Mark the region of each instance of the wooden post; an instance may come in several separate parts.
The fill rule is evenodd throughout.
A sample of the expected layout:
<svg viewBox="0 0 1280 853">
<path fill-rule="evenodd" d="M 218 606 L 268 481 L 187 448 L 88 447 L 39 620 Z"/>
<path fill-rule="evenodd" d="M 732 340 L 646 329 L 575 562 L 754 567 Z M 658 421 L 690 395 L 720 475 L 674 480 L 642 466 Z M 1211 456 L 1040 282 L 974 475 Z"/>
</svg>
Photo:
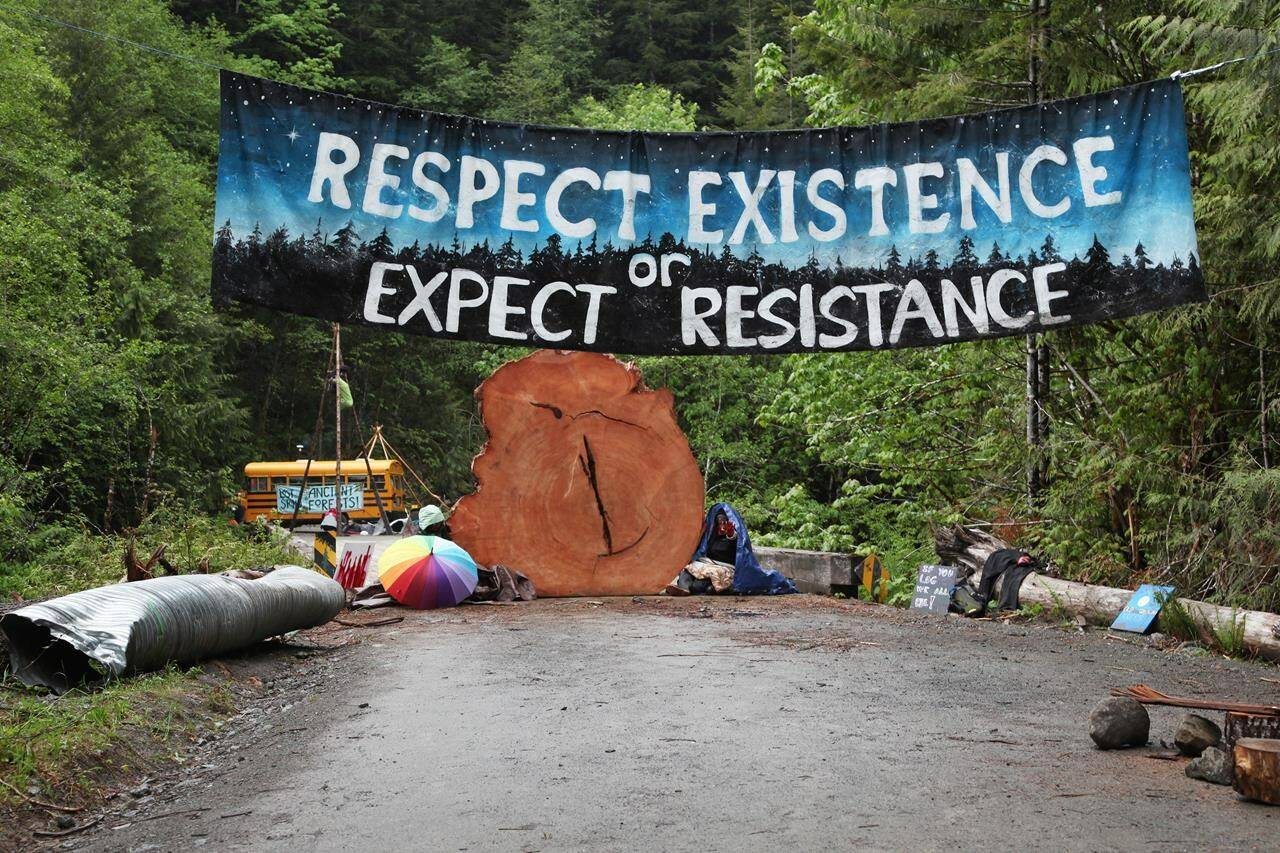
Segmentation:
<svg viewBox="0 0 1280 853">
<path fill-rule="evenodd" d="M 1033 509 L 1038 506 L 1043 482 L 1044 464 L 1043 449 L 1047 420 L 1044 409 L 1044 401 L 1048 388 L 1048 351 L 1038 334 L 1033 333 L 1026 336 L 1025 342 L 1026 400 L 1026 434 L 1028 449 L 1028 458 L 1026 472 L 1026 490 L 1029 506 Z M 1028 38 L 1028 81 L 1029 103 L 1035 104 L 1043 101 L 1043 90 L 1040 70 L 1041 54 L 1045 37 L 1044 20 L 1048 14 L 1050 0 L 1030 0 L 1030 19 L 1033 25 Z"/>
<path fill-rule="evenodd" d="M 333 323 L 334 351 L 335 432 L 335 520 L 338 532 L 342 533 L 341 522 L 342 513 L 341 506 L 342 438 L 342 418 L 341 414 L 342 402 L 339 383 L 340 383 L 342 359 L 340 345 L 340 324 Z"/>
<path fill-rule="evenodd" d="M 1260 432 L 1262 455 L 1262 465 L 1263 469 L 1269 469 L 1267 406 L 1265 362 L 1264 355 L 1264 347 L 1259 344 L 1258 349 L 1259 388 Z"/>
</svg>

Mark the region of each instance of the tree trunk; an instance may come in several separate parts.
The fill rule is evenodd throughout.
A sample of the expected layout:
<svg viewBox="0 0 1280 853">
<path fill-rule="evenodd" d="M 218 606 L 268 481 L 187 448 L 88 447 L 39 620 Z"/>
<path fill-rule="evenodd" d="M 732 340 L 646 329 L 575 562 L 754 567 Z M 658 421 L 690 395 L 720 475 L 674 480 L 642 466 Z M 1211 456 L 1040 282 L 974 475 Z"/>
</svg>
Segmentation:
<svg viewBox="0 0 1280 853">
<path fill-rule="evenodd" d="M 1031 574 L 1024 580 L 1019 593 L 1020 603 L 1039 604 L 1083 616 L 1092 624 L 1109 625 L 1129 601 L 1133 591 L 1068 581 L 1039 574 Z M 1243 627 L 1243 644 L 1245 649 L 1267 659 L 1280 661 L 1280 615 L 1269 613 L 1228 608 L 1184 598 L 1176 599 L 1205 633 L 1239 622 Z M 980 570 L 987 557 L 996 550 L 1011 546 L 991 534 L 957 525 L 934 529 L 935 547 L 942 562 L 960 567 L 959 577 L 965 577 Z M 990 598 L 998 599 L 1000 585 L 998 581 Z"/>
<path fill-rule="evenodd" d="M 689 562 L 700 538 L 705 487 L 696 461 L 676 421 L 671 392 L 647 389 L 637 368 L 600 354 L 546 350 L 502 366 L 476 390 L 489 440 L 472 465 L 478 489 L 461 500 L 449 522 L 453 537 L 483 565 L 503 564 L 527 574 L 540 596 L 651 594 L 659 592 Z"/>
<path fill-rule="evenodd" d="M 1235 769 L 1235 791 L 1248 798 L 1266 803 L 1280 805 L 1280 740 L 1256 738 L 1242 738 L 1234 745 Z"/>
</svg>

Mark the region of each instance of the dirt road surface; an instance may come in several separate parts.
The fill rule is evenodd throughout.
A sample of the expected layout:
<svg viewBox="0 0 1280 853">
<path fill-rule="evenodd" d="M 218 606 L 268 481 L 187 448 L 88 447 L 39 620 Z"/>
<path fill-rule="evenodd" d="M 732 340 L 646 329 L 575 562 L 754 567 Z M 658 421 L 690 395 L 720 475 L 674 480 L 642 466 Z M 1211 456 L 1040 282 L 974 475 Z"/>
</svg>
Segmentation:
<svg viewBox="0 0 1280 853">
<path fill-rule="evenodd" d="M 326 654 L 310 679 L 243 713 L 206 747 L 190 775 L 155 781 L 153 793 L 125 805 L 63 847 L 93 850 L 726 850 L 914 849 L 1107 850 L 1274 849 L 1280 834 L 1280 809 L 1241 802 L 1230 789 L 1185 778 L 1182 761 L 1160 760 L 1181 711 L 1153 709 L 1152 746 L 1120 752 L 1098 752 L 1086 735 L 1089 710 L 1114 685 L 1143 682 L 1170 693 L 1277 702 L 1276 668 L 1156 650 L 1143 643 L 1043 626 L 974 622 L 793 595 L 782 599 L 584 599 L 459 608 L 445 612 L 377 611 L 360 616 L 406 615 L 404 622 L 379 628 L 325 628 L 309 636 L 316 645 L 358 641 Z"/>
</svg>

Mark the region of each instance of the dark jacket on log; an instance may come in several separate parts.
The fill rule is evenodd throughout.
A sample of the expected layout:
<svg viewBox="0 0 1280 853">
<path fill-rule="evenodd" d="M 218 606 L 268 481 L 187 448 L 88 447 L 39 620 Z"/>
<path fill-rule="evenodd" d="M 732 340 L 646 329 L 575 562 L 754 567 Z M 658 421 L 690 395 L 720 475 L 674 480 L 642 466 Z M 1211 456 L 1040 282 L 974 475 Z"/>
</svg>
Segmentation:
<svg viewBox="0 0 1280 853">
<path fill-rule="evenodd" d="M 1004 548 L 997 550 L 990 555 L 985 562 L 976 596 L 985 606 L 989 601 L 996 581 L 1003 576 L 1000 593 L 999 610 L 1015 610 L 1019 608 L 1018 594 L 1022 583 L 1029 574 L 1042 567 L 1021 550 Z M 1020 564 L 1019 560 L 1024 557 L 1029 558 Z"/>
</svg>

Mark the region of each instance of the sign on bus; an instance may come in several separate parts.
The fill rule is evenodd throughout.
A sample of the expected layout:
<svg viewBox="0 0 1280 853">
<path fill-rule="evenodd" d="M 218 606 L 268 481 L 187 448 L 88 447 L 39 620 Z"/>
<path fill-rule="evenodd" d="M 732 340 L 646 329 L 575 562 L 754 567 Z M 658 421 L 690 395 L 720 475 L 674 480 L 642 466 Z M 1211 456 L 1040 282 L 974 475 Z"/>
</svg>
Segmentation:
<svg viewBox="0 0 1280 853">
<path fill-rule="evenodd" d="M 302 496 L 300 512 L 311 513 L 322 513 L 332 509 L 335 503 L 335 485 L 308 485 Z M 301 486 L 276 485 L 277 513 L 293 513 L 301 491 Z M 363 486 L 359 484 L 344 484 L 341 488 L 341 510 L 346 511 L 364 509 L 364 495 Z"/>
</svg>

